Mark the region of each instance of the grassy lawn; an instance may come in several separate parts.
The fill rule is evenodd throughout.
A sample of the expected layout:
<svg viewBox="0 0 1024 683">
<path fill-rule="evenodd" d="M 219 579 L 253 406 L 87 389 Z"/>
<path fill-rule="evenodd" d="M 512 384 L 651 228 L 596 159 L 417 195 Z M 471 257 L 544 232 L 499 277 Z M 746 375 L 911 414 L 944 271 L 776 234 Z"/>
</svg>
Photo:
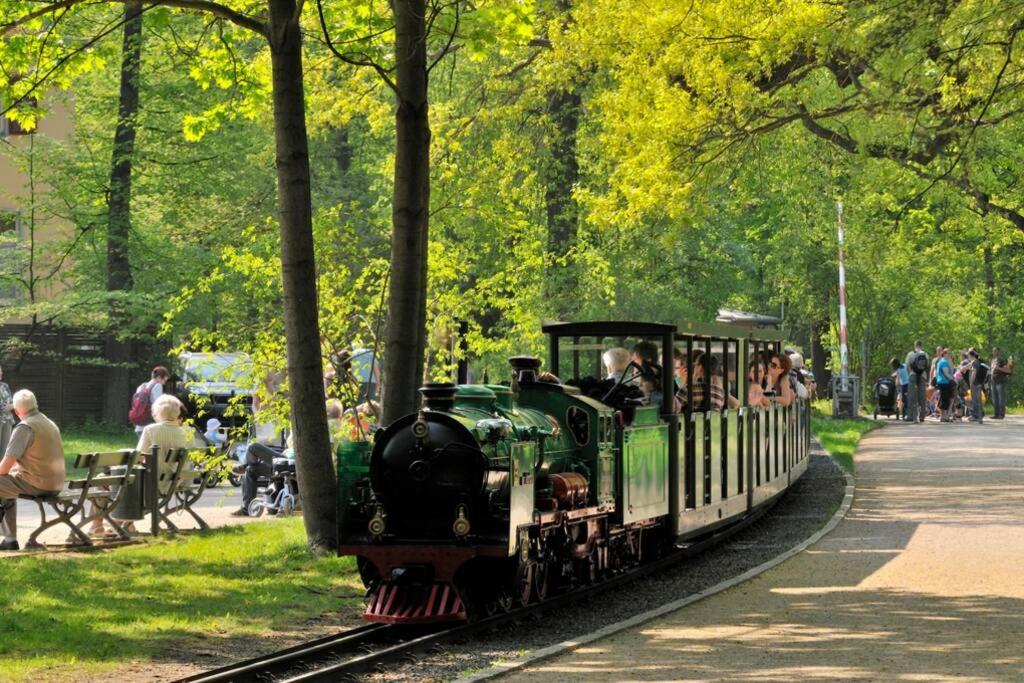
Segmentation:
<svg viewBox="0 0 1024 683">
<path fill-rule="evenodd" d="M 862 435 L 880 427 L 885 423 L 867 418 L 847 419 L 832 419 L 831 414 L 831 407 L 828 401 L 816 401 L 812 413 L 812 431 L 829 454 L 848 472 L 853 473 L 854 467 L 853 454 Z"/>
<path fill-rule="evenodd" d="M 62 436 L 68 469 L 70 473 L 75 456 L 81 453 L 114 451 L 129 448 L 134 448 L 138 442 L 138 437 L 130 426 L 114 426 L 97 423 L 92 423 L 62 429 Z"/>
<path fill-rule="evenodd" d="M 0 681 L 95 678 L 131 661 L 173 660 L 196 647 L 231 650 L 230 638 L 265 635 L 294 626 L 323 613 L 347 609 L 354 612 L 364 593 L 351 558 L 315 558 L 306 552 L 301 518 L 292 517 L 170 539 L 152 540 L 142 545 L 79 556 L 42 555 L 11 558 L 0 563 L 6 589 L 0 592 Z"/>
</svg>

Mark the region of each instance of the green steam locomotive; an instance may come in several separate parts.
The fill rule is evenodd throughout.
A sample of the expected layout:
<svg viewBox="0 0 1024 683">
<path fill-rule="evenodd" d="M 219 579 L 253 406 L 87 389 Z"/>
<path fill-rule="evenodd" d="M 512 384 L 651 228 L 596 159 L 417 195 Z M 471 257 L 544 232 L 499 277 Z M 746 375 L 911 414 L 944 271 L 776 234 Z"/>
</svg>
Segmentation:
<svg viewBox="0 0 1024 683">
<path fill-rule="evenodd" d="M 525 355 L 511 358 L 509 384 L 435 384 L 422 387 L 423 408 L 378 431 L 372 445 L 357 442 L 340 449 L 338 467 L 339 554 L 355 556 L 369 594 L 364 619 L 386 623 L 420 623 L 464 620 L 546 599 L 553 592 L 595 582 L 739 522 L 782 495 L 806 470 L 810 437 L 807 401 L 797 400 L 788 405 L 747 405 L 750 384 L 760 382 L 759 363 L 781 349 L 781 336 L 777 332 L 722 325 L 621 322 L 548 323 L 550 371 L 562 381 L 540 374 L 540 361 Z M 636 359 L 617 380 L 604 379 L 603 352 L 632 345 L 657 350 L 656 358 Z M 669 370 L 681 355 L 687 381 L 679 388 Z M 731 400 L 732 408 L 714 403 L 712 384 Z"/>
</svg>

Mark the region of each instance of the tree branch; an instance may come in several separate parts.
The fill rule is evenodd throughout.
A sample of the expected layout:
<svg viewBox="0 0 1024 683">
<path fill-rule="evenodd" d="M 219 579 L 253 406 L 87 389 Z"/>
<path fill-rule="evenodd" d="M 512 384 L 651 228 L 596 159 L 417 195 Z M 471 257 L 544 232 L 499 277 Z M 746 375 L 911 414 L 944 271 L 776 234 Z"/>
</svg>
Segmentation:
<svg viewBox="0 0 1024 683">
<path fill-rule="evenodd" d="M 239 26 L 266 36 L 266 23 L 255 18 L 241 13 L 226 6 L 209 0 L 153 0 L 144 4 L 149 8 L 164 6 L 207 13 L 229 21 Z M 95 4 L 95 0 L 59 0 L 4 24 L 0 25 L 0 36 L 9 35 L 17 28 L 35 19 L 62 9 L 69 9 L 74 6 L 86 4 Z M 104 0 L 108 2 L 127 2 L 130 0 Z"/>
<path fill-rule="evenodd" d="M 322 0 L 316 0 L 319 21 L 327 47 L 337 58 L 346 63 L 356 66 L 365 66 L 373 68 L 389 88 L 397 95 L 398 91 L 397 86 L 390 77 L 389 73 L 384 67 L 370 59 L 368 55 L 359 52 L 365 59 L 358 59 L 349 55 L 349 53 L 342 53 L 336 47 L 330 35 L 322 5 Z"/>
</svg>

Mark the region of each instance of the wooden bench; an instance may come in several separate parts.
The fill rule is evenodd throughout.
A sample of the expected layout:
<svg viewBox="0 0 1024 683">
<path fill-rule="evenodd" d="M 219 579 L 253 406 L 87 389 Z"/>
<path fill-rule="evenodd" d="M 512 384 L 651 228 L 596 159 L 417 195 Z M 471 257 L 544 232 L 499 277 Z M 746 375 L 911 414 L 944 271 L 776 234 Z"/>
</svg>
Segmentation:
<svg viewBox="0 0 1024 683">
<path fill-rule="evenodd" d="M 194 519 L 200 529 L 209 530 L 209 525 L 191 508 L 201 497 L 211 482 L 219 476 L 220 470 L 217 463 L 224 457 L 217 454 L 214 448 L 206 449 L 173 449 L 158 455 L 165 467 L 157 467 L 156 480 L 150 479 L 150 493 L 155 493 L 157 503 L 151 520 L 153 535 L 157 534 L 161 524 L 173 533 L 180 530 L 170 519 L 170 515 L 179 512 L 186 512 Z"/>
<path fill-rule="evenodd" d="M 122 450 L 113 452 L 80 454 L 75 458 L 74 468 L 88 470 L 84 478 L 68 480 L 65 489 L 54 495 L 35 495 L 21 494 L 19 498 L 35 502 L 40 510 L 41 523 L 31 535 L 26 544 L 26 548 L 44 547 L 37 539 L 46 530 L 59 524 L 65 524 L 80 542 L 72 545 L 93 546 L 93 542 L 82 529 L 84 525 L 101 519 L 106 521 L 122 539 L 129 539 L 129 533 L 109 516 L 126 491 L 126 486 L 135 476 L 134 468 L 141 454 L 133 450 Z M 110 474 L 108 470 L 114 467 L 125 467 L 124 474 Z M 82 517 L 81 524 L 76 524 L 72 518 L 81 513 Z M 57 516 L 47 519 L 46 508 L 48 508 Z M 88 503 L 93 503 L 92 510 L 86 509 Z"/>
</svg>

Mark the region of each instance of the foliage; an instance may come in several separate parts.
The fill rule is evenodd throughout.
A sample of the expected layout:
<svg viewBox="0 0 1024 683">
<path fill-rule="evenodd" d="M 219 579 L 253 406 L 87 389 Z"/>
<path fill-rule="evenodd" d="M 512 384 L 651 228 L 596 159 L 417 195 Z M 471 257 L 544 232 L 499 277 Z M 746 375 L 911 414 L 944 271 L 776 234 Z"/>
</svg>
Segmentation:
<svg viewBox="0 0 1024 683">
<path fill-rule="evenodd" d="M 861 437 L 866 433 L 883 426 L 882 422 L 865 418 L 849 419 L 835 419 L 828 413 L 815 409 L 812 414 L 812 432 L 821 443 L 825 450 L 848 472 L 852 474 L 854 470 L 854 454 Z"/>
<path fill-rule="evenodd" d="M 510 353 L 545 353 L 538 324 L 555 316 L 710 320 L 721 306 L 786 314 L 785 332 L 809 355 L 813 329 L 827 349 L 837 346 L 836 199 L 845 200 L 851 367 L 871 382 L 919 336 L 929 344 L 1016 348 L 1024 338 L 1024 238 L 1018 218 L 1021 135 L 1020 3 L 983 0 L 905 4 L 803 0 L 703 3 L 538 0 L 519 3 L 435 3 L 429 54 L 439 60 L 430 72 L 432 185 L 428 296 L 429 377 L 450 376 L 454 335 L 461 320 L 469 323 L 468 349 L 478 378 L 503 379 Z M 159 336 L 165 345 L 249 350 L 267 378 L 283 368 L 283 329 L 271 127 L 267 112 L 269 60 L 263 42 L 228 23 L 156 6 L 146 9 L 147 41 L 173 47 L 145 52 L 132 251 L 138 277 L 128 302 L 132 336 Z M 392 29 L 388 3 L 329 0 L 305 7 L 307 87 L 323 355 L 327 363 L 342 349 L 376 344 L 386 314 L 393 154 Z M 75 228 L 66 240 L 39 246 L 41 262 L 73 255 L 54 275 L 58 298 L 44 296 L 4 312 L 74 323 L 106 320 L 102 213 L 115 107 L 116 41 L 104 39 L 73 54 L 52 84 L 74 90 L 75 136 L 64 144 L 38 136 L 32 152 L 40 183 L 32 203 L 40 221 L 67 219 Z M 579 97 L 578 125 L 571 149 L 580 170 L 569 191 L 579 211 L 576 239 L 563 254 L 550 248 L 546 194 L 561 163 L 552 95 L 563 91 Z M 81 36 L 117 16 L 103 11 L 62 16 L 59 48 L 41 55 L 30 34 L 19 34 L 4 46 L 3 63 L 36 74 L 83 45 Z M 25 94 L 26 80 L 6 83 L 5 100 Z M 35 5 L 8 2 L 11 17 Z M 257 4 L 241 2 L 234 9 L 257 13 Z"/>
<path fill-rule="evenodd" d="M 59 676 L 100 677 L 132 662 L 157 660 L 165 653 L 189 650 L 208 639 L 254 638 L 279 633 L 282 628 L 323 613 L 362 604 L 362 589 L 352 558 L 310 558 L 299 518 L 224 528 L 186 538 L 149 540 L 143 545 L 112 550 L 105 553 L 63 557 L 27 556 L 5 560 L 5 573 L 16 589 L 0 595 L 0 631 L 7 636 L 0 645 L 0 663 L 6 680 L 37 680 Z"/>
</svg>

